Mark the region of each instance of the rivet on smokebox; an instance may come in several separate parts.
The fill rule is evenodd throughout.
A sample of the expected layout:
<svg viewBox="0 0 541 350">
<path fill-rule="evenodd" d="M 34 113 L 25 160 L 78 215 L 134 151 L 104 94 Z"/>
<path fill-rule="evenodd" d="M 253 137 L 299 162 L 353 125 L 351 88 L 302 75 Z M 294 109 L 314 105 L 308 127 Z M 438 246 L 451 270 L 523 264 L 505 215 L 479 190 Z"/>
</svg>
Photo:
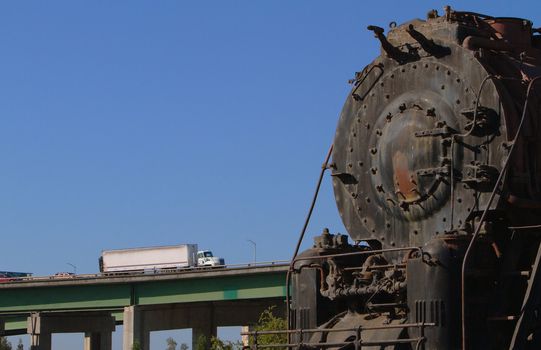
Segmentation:
<svg viewBox="0 0 541 350">
<path fill-rule="evenodd" d="M 399 205 L 402 210 L 405 211 L 409 211 L 409 204 L 407 202 L 402 201 Z"/>
</svg>

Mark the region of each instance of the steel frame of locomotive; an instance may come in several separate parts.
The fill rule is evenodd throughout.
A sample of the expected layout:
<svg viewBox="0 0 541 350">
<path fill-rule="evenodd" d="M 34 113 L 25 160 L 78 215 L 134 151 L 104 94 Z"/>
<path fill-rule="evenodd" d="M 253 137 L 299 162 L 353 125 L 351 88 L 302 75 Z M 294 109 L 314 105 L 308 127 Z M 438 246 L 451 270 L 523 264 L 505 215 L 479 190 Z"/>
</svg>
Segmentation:
<svg viewBox="0 0 541 350">
<path fill-rule="evenodd" d="M 369 26 L 381 44 L 382 54 L 352 79 L 353 88 L 344 105 L 333 143 L 323 165 L 313 200 L 290 266 L 287 283 L 293 287 L 287 301 L 289 331 L 251 332 L 253 343 L 249 348 L 328 349 L 541 349 L 541 172 L 541 88 L 541 29 L 534 29 L 530 21 L 516 18 L 498 18 L 476 13 L 455 11 L 447 6 L 442 16 L 433 10 L 428 13 L 426 21 L 414 20 L 399 26 L 392 22 L 387 38 L 382 28 Z M 346 236 L 325 231 L 314 240 L 313 248 L 298 254 L 326 170 L 330 169 L 338 208 L 353 245 Z M 263 335 L 287 333 L 287 344 L 262 345 L 258 341 Z"/>
</svg>

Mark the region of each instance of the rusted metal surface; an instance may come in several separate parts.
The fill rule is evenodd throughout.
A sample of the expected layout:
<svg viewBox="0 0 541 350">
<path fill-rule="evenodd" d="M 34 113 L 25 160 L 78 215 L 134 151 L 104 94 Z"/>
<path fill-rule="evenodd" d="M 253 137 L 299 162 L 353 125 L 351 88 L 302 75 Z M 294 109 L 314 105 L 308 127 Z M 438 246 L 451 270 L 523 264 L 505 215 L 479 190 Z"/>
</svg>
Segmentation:
<svg viewBox="0 0 541 350">
<path fill-rule="evenodd" d="M 442 16 L 432 9 L 425 20 L 414 20 L 402 25 L 392 24 L 388 32 L 377 26 L 368 26 L 381 45 L 381 55 L 354 77 L 352 90 L 341 112 L 333 144 L 330 167 L 338 210 L 354 244 L 350 245 L 342 236 L 325 232 L 315 240 L 315 246 L 292 260 L 293 294 L 288 347 L 296 349 L 353 349 L 372 344 L 382 348 L 477 349 L 541 348 L 541 311 L 538 270 L 541 230 L 541 83 L 541 33 L 530 21 L 516 18 L 498 18 L 478 13 L 458 11 L 446 7 Z M 379 324 L 368 342 L 361 342 L 356 334 L 333 331 L 339 328 L 366 328 L 367 316 Z M 302 333 L 320 325 L 318 336 L 303 338 Z M 429 329 L 411 329 L 400 324 L 433 324 Z M 301 289 L 310 290 L 310 298 L 303 298 Z"/>
</svg>

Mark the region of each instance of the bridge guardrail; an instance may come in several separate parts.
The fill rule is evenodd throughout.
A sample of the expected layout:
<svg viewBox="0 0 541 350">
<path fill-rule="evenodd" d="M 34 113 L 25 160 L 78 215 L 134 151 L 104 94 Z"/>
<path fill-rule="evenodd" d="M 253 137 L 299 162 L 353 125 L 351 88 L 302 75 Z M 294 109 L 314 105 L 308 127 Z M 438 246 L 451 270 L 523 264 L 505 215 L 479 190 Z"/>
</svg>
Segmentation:
<svg viewBox="0 0 541 350">
<path fill-rule="evenodd" d="M 190 273 L 203 272 L 222 270 L 230 270 L 250 268 L 260 268 L 278 266 L 288 266 L 290 262 L 289 260 L 275 260 L 277 261 L 254 262 L 250 263 L 228 264 L 214 267 L 202 266 L 191 267 L 172 269 L 159 269 L 143 271 L 133 271 L 104 273 L 82 274 L 55 276 L 56 275 L 42 276 L 19 277 L 9 281 L 1 281 L 2 284 L 26 282 L 47 281 L 60 281 L 84 279 L 97 279 L 121 276 L 124 277 L 130 277 L 150 275 L 184 274 Z"/>
</svg>

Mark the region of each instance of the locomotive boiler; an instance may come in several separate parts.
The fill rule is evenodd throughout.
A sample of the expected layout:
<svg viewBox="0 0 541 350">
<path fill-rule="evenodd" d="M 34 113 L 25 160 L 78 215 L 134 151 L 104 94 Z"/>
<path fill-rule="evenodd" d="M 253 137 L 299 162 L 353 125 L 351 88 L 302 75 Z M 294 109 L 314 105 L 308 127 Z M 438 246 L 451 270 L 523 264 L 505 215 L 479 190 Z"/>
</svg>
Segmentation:
<svg viewBox="0 0 541 350">
<path fill-rule="evenodd" d="M 401 25 L 391 24 L 388 32 L 377 26 L 367 27 L 381 44 L 381 54 L 351 80 L 352 88 L 341 113 L 332 148 L 323 168 L 330 170 L 338 209 L 352 242 L 344 235 L 324 232 L 314 239 L 314 247 L 294 256 L 288 278 L 290 284 L 288 349 L 541 349 L 541 246 L 541 83 L 541 36 L 528 19 L 498 18 L 476 13 L 455 11 L 447 6 L 442 16 L 432 9 L 425 20 L 416 19 Z"/>
</svg>

